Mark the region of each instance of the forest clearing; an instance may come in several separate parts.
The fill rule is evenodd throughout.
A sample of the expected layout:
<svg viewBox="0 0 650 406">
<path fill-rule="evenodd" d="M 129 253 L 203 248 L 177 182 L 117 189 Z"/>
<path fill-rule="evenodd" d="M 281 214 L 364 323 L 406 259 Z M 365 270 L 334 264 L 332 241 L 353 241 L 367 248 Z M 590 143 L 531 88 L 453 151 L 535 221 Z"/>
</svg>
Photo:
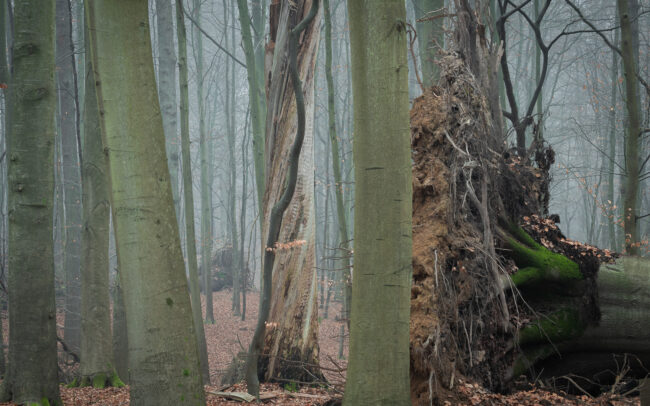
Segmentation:
<svg viewBox="0 0 650 406">
<path fill-rule="evenodd" d="M 649 405 L 650 393 L 650 0 L 269 0 L 0 0 L 0 361 L 0 405 L 218 405 L 252 403 L 287 405 Z"/>
</svg>

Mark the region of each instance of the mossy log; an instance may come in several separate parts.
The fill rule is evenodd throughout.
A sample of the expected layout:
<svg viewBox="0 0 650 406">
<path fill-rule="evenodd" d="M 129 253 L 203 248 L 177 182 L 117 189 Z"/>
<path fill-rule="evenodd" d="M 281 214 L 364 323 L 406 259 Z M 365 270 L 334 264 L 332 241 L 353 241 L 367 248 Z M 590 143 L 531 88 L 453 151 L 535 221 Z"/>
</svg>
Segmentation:
<svg viewBox="0 0 650 406">
<path fill-rule="evenodd" d="M 583 289 L 582 283 L 584 277 L 579 268 L 578 264 L 565 256 L 555 253 L 533 240 L 521 227 L 510 224 L 508 232 L 499 231 L 510 252 L 510 255 L 520 269 L 509 277 L 510 281 L 504 278 L 501 284 L 505 287 L 514 285 L 518 288 L 543 284 L 553 284 L 562 291 L 574 294 L 580 293 Z"/>
<path fill-rule="evenodd" d="M 615 354 L 627 354 L 633 371 L 636 367 L 643 376 L 643 365 L 650 365 L 650 260 L 637 257 L 623 257 L 614 264 L 602 264 L 598 273 L 597 282 L 599 319 L 594 322 L 587 320 L 577 307 L 564 307 L 520 329 L 517 341 L 521 349 L 521 354 L 513 364 L 509 373 L 510 377 L 516 377 L 534 365 L 543 362 L 541 368 L 546 376 L 560 376 L 570 373 L 590 377 L 606 369 L 615 370 L 620 367 L 614 357 Z M 545 296 L 543 291 L 539 297 Z"/>
</svg>

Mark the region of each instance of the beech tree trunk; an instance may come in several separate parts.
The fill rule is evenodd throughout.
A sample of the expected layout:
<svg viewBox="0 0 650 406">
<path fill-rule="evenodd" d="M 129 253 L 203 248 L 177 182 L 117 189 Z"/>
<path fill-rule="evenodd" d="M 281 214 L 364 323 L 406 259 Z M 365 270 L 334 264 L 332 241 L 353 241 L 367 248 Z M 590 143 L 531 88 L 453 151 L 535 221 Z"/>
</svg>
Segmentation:
<svg viewBox="0 0 650 406">
<path fill-rule="evenodd" d="M 125 302 L 129 351 L 130 395 L 132 404 L 183 405 L 204 404 L 205 399 L 185 270 L 175 213 L 166 155 L 162 119 L 157 96 L 148 21 L 147 2 L 126 0 L 95 0 L 87 4 L 87 16 L 91 41 L 91 56 L 96 78 L 96 87 L 104 144 L 108 151 L 112 209 L 122 285 Z"/>
<path fill-rule="evenodd" d="M 406 48 L 405 3 L 399 0 L 358 0 L 348 2 L 352 63 L 352 84 L 354 101 L 355 224 L 354 231 L 354 265 L 350 336 L 350 352 L 344 401 L 344 405 L 410 405 L 409 360 L 409 326 L 412 266 L 412 193 L 407 61 Z"/>
<path fill-rule="evenodd" d="M 15 3 L 15 22 L 13 58 L 13 75 L 9 88 L 9 129 L 7 137 L 8 202 L 9 223 L 8 236 L 9 256 L 8 260 L 9 330 L 9 369 L 2 386 L 1 400 L 29 404 L 44 402 L 60 405 L 58 378 L 53 249 L 53 209 L 54 181 L 53 164 L 55 132 L 54 120 L 56 108 L 54 37 L 55 3 L 22 0 Z"/>
<path fill-rule="evenodd" d="M 104 387 L 107 383 L 113 386 L 119 386 L 123 383 L 118 380 L 114 372 L 115 365 L 113 356 L 109 286 L 109 229 L 110 207 L 108 186 L 108 169 L 101 137 L 100 121 L 95 88 L 95 79 L 91 61 L 86 58 L 86 90 L 84 111 L 83 178 L 83 226 L 81 282 L 81 327 L 80 382 L 81 386 L 91 384 L 95 387 Z M 90 54 L 88 35 L 86 35 L 86 52 Z"/>
<path fill-rule="evenodd" d="M 638 30 L 633 30 L 633 20 L 637 18 L 636 13 L 631 13 L 631 9 L 638 10 L 638 6 L 632 7 L 636 0 L 617 0 L 621 31 L 622 54 L 625 82 L 625 101 L 627 113 L 627 126 L 625 140 L 625 187 L 623 193 L 623 216 L 625 236 L 625 251 L 630 255 L 639 255 L 639 241 L 637 218 L 638 214 L 637 209 L 639 182 L 639 141 L 641 137 L 640 116 L 640 102 L 637 77 L 638 65 L 635 56 L 635 46 L 638 47 Z"/>
<path fill-rule="evenodd" d="M 282 219 L 282 226 L 278 240 L 280 248 L 276 250 L 273 272 L 271 303 L 264 354 L 268 362 L 262 363 L 261 370 L 266 379 L 285 378 L 305 381 L 319 376 L 318 359 L 317 280 L 315 270 L 315 227 L 313 191 L 313 161 L 314 72 L 320 35 L 320 19 L 318 15 L 300 36 L 297 54 L 298 73 L 303 87 L 305 111 L 305 134 L 299 161 L 296 189 L 292 199 Z M 288 54 L 289 31 L 309 12 L 312 1 L 298 1 L 295 8 L 290 6 L 289 1 L 271 5 L 271 37 L 273 42 L 267 45 L 267 49 L 274 49 L 273 62 L 269 68 L 269 84 L 268 113 L 266 127 L 266 191 L 264 197 L 263 237 L 266 242 L 270 215 L 273 207 L 283 193 L 288 169 L 288 158 L 297 130 L 297 117 L 296 102 L 291 89 Z M 283 246 L 294 242 L 293 247 Z"/>
<path fill-rule="evenodd" d="M 429 87 L 436 83 L 439 77 L 439 68 L 434 62 L 436 55 L 436 48 L 444 48 L 444 36 L 443 23 L 444 19 L 440 17 L 444 9 L 444 0 L 413 0 L 415 11 L 416 19 L 426 21 L 417 21 L 416 24 L 420 62 L 420 66 L 422 73 L 422 80 L 425 87 Z M 438 17 L 427 20 L 425 20 L 430 17 Z"/>
<path fill-rule="evenodd" d="M 173 17 L 173 0 L 156 0 L 156 17 L 158 40 L 158 91 L 166 143 L 166 148 L 176 215 L 180 226 L 181 222 L 179 180 L 180 164 L 180 141 L 178 137 L 176 91 L 176 71 L 177 61 L 174 46 Z"/>
</svg>

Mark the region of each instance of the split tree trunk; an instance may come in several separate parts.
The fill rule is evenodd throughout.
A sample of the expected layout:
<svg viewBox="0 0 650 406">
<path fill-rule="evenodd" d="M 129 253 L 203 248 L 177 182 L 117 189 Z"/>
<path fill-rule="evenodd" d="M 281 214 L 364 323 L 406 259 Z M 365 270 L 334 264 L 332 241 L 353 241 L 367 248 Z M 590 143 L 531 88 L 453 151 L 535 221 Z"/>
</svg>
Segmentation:
<svg viewBox="0 0 650 406">
<path fill-rule="evenodd" d="M 320 34 L 320 19 L 318 15 L 300 36 L 297 54 L 298 73 L 302 84 L 306 117 L 304 140 L 298 166 L 297 184 L 294 195 L 282 219 L 282 226 L 278 240 L 281 245 L 296 242 L 295 246 L 277 249 L 275 256 L 270 313 L 264 353 L 267 358 L 260 371 L 267 380 L 277 378 L 309 381 L 321 376 L 318 364 L 318 337 L 317 284 L 314 249 L 315 239 L 315 227 L 313 191 L 313 163 L 314 73 Z M 272 209 L 283 193 L 288 170 L 288 158 L 297 130 L 297 113 L 288 66 L 288 52 L 289 32 L 309 11 L 312 1 L 297 1 L 293 8 L 288 1 L 271 5 L 271 42 L 266 49 L 274 49 L 272 65 L 267 67 L 269 80 L 268 113 L 266 127 L 266 189 L 264 201 L 263 241 L 267 239 L 269 220 Z"/>
</svg>

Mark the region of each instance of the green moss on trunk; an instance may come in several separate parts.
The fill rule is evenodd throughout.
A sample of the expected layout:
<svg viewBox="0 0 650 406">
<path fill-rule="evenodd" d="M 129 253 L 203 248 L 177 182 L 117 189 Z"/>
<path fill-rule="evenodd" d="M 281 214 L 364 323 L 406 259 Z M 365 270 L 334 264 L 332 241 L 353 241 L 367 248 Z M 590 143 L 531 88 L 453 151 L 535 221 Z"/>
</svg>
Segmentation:
<svg viewBox="0 0 650 406">
<path fill-rule="evenodd" d="M 541 282 L 555 282 L 572 286 L 577 282 L 584 279 L 577 263 L 562 255 L 554 253 L 536 242 L 520 227 L 511 225 L 510 230 L 511 236 L 507 236 L 505 240 L 509 247 L 512 251 L 511 255 L 517 265 L 521 269 L 510 277 L 514 284 L 519 287 Z"/>
<path fill-rule="evenodd" d="M 546 317 L 542 318 L 537 321 L 522 328 L 519 332 L 519 336 L 518 341 L 519 345 L 538 344 L 544 343 L 550 341 L 556 343 L 575 338 L 582 335 L 587 326 L 585 322 L 581 317 L 577 308 L 564 308 Z"/>
</svg>

